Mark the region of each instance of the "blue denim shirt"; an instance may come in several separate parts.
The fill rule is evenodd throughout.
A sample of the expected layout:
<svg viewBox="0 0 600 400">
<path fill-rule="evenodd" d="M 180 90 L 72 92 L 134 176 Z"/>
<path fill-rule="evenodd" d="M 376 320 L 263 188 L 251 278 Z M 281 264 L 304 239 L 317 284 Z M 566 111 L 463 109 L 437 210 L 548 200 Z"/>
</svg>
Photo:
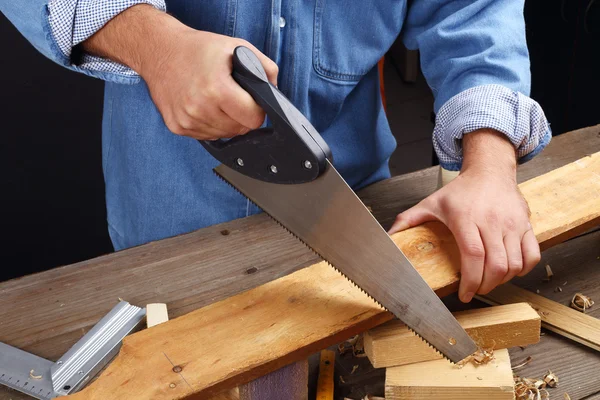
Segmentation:
<svg viewBox="0 0 600 400">
<path fill-rule="evenodd" d="M 402 30 L 408 47 L 420 49 L 422 69 L 435 96 L 435 111 L 439 114 L 434 133 L 434 145 L 444 167 L 455 170 L 461 168 L 461 135 L 485 127 L 501 130 L 512 141 L 522 162 L 537 154 L 551 139 L 550 129 L 539 105 L 529 98 L 530 76 L 523 17 L 523 0 L 414 0 L 408 12 L 406 0 L 349 1 L 344 0 L 166 0 L 166 9 L 184 23 L 194 28 L 246 39 L 278 64 L 280 69 L 278 84 L 281 90 L 309 119 L 331 147 L 337 168 L 352 187 L 359 188 L 389 176 L 388 159 L 396 146 L 381 102 L 377 64 Z M 52 0 L 50 9 L 47 0 L 0 0 L 0 9 L 39 51 L 67 68 L 106 80 L 103 125 L 103 163 L 110 235 L 117 250 L 255 213 L 258 209 L 214 175 L 211 169 L 218 164 L 195 140 L 170 133 L 151 99 L 146 84 L 126 67 L 93 66 L 98 60 L 84 60 L 84 64 L 72 65 L 70 51 L 60 44 L 60 31 L 66 32 L 66 38 L 87 37 L 75 31 L 86 26 L 85 16 L 116 0 Z M 48 20 L 53 8 L 73 13 L 57 31 L 55 15 L 52 29 Z"/>
</svg>

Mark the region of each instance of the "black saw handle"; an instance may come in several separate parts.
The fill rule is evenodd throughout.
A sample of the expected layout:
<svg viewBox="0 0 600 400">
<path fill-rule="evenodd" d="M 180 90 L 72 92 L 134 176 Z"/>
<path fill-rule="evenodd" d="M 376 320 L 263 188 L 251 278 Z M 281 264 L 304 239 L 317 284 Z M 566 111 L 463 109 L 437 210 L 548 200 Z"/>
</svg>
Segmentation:
<svg viewBox="0 0 600 400">
<path fill-rule="evenodd" d="M 266 74 L 257 56 L 248 47 L 240 46 L 233 51 L 233 77 L 240 86 L 245 89 L 264 110 L 272 124 L 272 127 L 258 129 L 229 140 L 200 141 L 207 151 L 220 162 L 250 177 L 271 183 L 294 184 L 312 181 L 325 171 L 327 159 L 332 159 L 331 151 L 320 135 L 310 123 L 278 89 L 269 82 Z"/>
</svg>

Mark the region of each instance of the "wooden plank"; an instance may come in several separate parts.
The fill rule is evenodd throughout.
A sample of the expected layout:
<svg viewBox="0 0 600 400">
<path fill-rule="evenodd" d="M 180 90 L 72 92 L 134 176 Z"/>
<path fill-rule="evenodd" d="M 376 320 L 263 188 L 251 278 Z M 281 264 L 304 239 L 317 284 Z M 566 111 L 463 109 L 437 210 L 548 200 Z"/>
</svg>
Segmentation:
<svg viewBox="0 0 600 400">
<path fill-rule="evenodd" d="M 312 353 L 389 320 L 392 316 L 380 308 L 358 289 L 325 263 L 321 262 L 278 280 L 214 304 L 146 331 L 139 332 L 126 338 L 121 353 L 97 381 L 80 393 L 82 399 L 126 397 L 118 391 L 143 394 L 151 399 L 166 396 L 181 398 L 194 394 L 210 394 L 222 389 L 247 382 L 290 363 L 306 358 Z M 543 224 L 544 207 L 553 210 L 576 199 L 572 204 L 573 214 L 578 220 L 582 218 L 578 210 L 582 209 L 600 218 L 600 202 L 576 192 L 595 190 L 593 176 L 600 173 L 600 153 L 534 179 L 545 184 L 529 184 L 522 188 L 523 196 L 543 200 L 529 203 L 533 211 L 532 223 L 536 232 L 551 241 L 554 237 L 536 228 L 540 223 L 556 235 L 563 235 L 564 231 L 552 225 Z M 412 262 L 431 287 L 439 293 L 448 293 L 457 288 L 459 264 L 458 250 L 449 231 L 441 223 L 431 223 L 393 235 L 393 239 Z M 576 231 L 569 214 L 561 213 L 563 219 L 551 216 L 552 221 L 566 230 Z M 176 382 L 176 389 L 167 390 L 164 385 L 184 376 L 185 385 Z M 548 198 L 533 196 L 531 190 L 553 194 Z M 177 377 L 171 370 L 174 365 L 185 366 Z M 573 178 L 571 187 L 562 179 L 566 174 Z M 133 361 L 146 367 L 133 368 Z"/>
<path fill-rule="evenodd" d="M 279 400 L 283 399 L 296 400 L 308 400 L 308 361 L 304 360 L 286 366 L 250 382 L 239 387 L 240 400 Z"/>
<path fill-rule="evenodd" d="M 526 303 L 519 303 L 510 305 L 469 310 L 460 312 L 454 314 L 459 322 L 480 348 L 497 350 L 517 346 L 524 346 L 537 343 L 540 337 L 540 318 L 536 311 Z M 441 355 L 430 347 L 398 320 L 394 320 L 369 331 L 364 335 L 364 342 L 365 352 L 375 368 L 398 366 L 419 362 L 441 359 Z"/>
<path fill-rule="evenodd" d="M 549 330 L 596 350 L 600 352 L 600 320 L 561 304 L 553 301 L 509 283 L 498 287 L 488 294 L 483 296 L 477 296 L 483 301 L 490 304 L 507 304 L 521 302 L 528 302 L 538 312 L 541 317 L 543 327 Z"/>
<path fill-rule="evenodd" d="M 444 359 L 390 368 L 386 369 L 385 399 L 390 400 L 401 400 L 406 399 L 417 400 L 444 399 L 453 400 L 457 399 L 474 400 L 486 399 L 491 400 L 514 400 L 514 384 L 509 355 L 505 348 L 494 353 L 495 359 L 484 365 L 476 366 L 471 362 L 460 368 Z"/>
<path fill-rule="evenodd" d="M 319 372 L 316 392 L 316 400 L 334 400 L 334 377 L 335 351 L 329 350 L 322 350 L 320 354 Z"/>
<path fill-rule="evenodd" d="M 281 235 L 281 228 L 264 215 L 258 215 L 206 228 L 192 233 L 140 246 L 87 261 L 0 283 L 0 340 L 49 359 L 56 360 L 104 315 L 113 307 L 117 298 L 122 297 L 135 304 L 167 302 L 172 319 L 224 298 L 278 278 L 311 264 L 317 260 L 313 253 L 290 236 Z M 374 214 L 385 227 L 389 227 L 397 214 L 431 194 L 437 187 L 437 167 L 427 169 L 381 181 L 360 191 L 359 195 L 373 210 Z M 589 152 L 600 151 L 600 125 L 556 136 L 543 152 L 532 160 L 518 167 L 518 181 L 521 182 L 574 161 Z M 0 387 L 0 398 L 21 399 L 25 397 L 16 392 Z M 222 248 L 243 248 L 244 252 L 223 252 Z M 356 374 L 346 376 L 347 383 L 356 379 Z"/>
</svg>

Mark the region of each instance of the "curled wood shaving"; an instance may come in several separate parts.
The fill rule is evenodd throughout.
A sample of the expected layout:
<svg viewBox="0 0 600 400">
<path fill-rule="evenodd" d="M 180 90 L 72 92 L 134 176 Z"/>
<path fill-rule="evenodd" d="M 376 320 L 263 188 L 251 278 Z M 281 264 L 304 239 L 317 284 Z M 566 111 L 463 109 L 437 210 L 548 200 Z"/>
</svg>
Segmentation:
<svg viewBox="0 0 600 400">
<path fill-rule="evenodd" d="M 552 270 L 549 264 L 546 264 L 545 268 L 546 270 L 547 278 L 543 279 L 544 281 L 548 281 L 552 280 L 553 274 Z"/>
<path fill-rule="evenodd" d="M 543 380 L 546 384 L 549 387 L 553 388 L 557 386 L 558 386 L 558 377 L 553 373 L 549 370 L 547 374 L 545 376 L 544 374 Z"/>
<path fill-rule="evenodd" d="M 559 286 L 557 286 L 554 291 L 557 292 L 562 292 L 562 288 Z"/>
<path fill-rule="evenodd" d="M 456 364 L 460 368 L 461 368 L 470 362 L 476 365 L 484 365 L 488 363 L 494 359 L 493 347 L 488 349 L 483 349 L 479 348 L 476 352 L 462 360 Z"/>
<path fill-rule="evenodd" d="M 357 335 L 339 344 L 338 347 L 339 354 L 342 355 L 351 350 L 353 355 L 358 358 L 366 357 L 366 353 L 364 351 L 364 344 L 362 335 Z"/>
<path fill-rule="evenodd" d="M 530 362 L 532 361 L 532 357 L 530 356 L 528 356 L 524 361 L 512 367 L 512 370 L 515 370 L 521 368 L 525 366 Z"/>
<path fill-rule="evenodd" d="M 358 365 L 354 365 L 350 373 L 351 374 L 353 374 L 359 367 Z"/>
<path fill-rule="evenodd" d="M 587 309 L 591 307 L 594 303 L 594 302 L 590 297 L 586 296 L 581 293 L 576 293 L 573 297 L 571 301 L 571 307 L 577 310 L 585 313 Z"/>
<path fill-rule="evenodd" d="M 29 373 L 29 377 L 32 379 L 36 379 L 37 380 L 42 379 L 42 375 L 34 375 L 34 369 L 31 369 Z"/>
<path fill-rule="evenodd" d="M 571 400 L 570 395 L 569 397 L 568 393 L 564 393 L 564 400 Z"/>
<path fill-rule="evenodd" d="M 546 389 L 547 386 L 553 388 L 557 386 L 558 382 L 558 377 L 549 370 L 548 373 L 541 379 L 524 378 L 514 375 L 516 400 L 542 400 L 549 399 L 549 393 Z M 566 397 L 566 399 L 570 400 L 570 398 Z"/>
</svg>

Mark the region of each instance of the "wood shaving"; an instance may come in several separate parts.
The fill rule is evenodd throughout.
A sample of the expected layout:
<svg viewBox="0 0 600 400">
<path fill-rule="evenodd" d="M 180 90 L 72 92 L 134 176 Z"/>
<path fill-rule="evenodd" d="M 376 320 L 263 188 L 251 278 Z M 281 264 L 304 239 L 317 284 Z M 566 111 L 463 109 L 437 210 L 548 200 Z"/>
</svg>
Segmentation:
<svg viewBox="0 0 600 400">
<path fill-rule="evenodd" d="M 553 274 L 552 270 L 549 264 L 546 264 L 545 268 L 546 270 L 547 278 L 543 279 L 544 281 L 548 281 L 552 280 Z"/>
<path fill-rule="evenodd" d="M 460 368 L 461 368 L 470 362 L 476 365 L 483 365 L 487 364 L 495 358 L 493 352 L 493 347 L 488 349 L 479 349 L 471 355 L 462 360 L 456 364 Z"/>
<path fill-rule="evenodd" d="M 525 366 L 530 362 L 532 361 L 532 357 L 530 356 L 528 356 L 524 361 L 512 367 L 512 369 L 513 371 L 517 369 L 521 368 Z"/>
<path fill-rule="evenodd" d="M 594 303 L 594 302 L 590 297 L 586 296 L 581 293 L 576 293 L 573 297 L 571 301 L 571 307 L 577 310 L 585 313 L 587 309 L 589 309 Z"/>
<path fill-rule="evenodd" d="M 540 292 L 540 290 L 538 289 L 536 289 L 536 293 L 539 294 Z"/>
<path fill-rule="evenodd" d="M 29 371 L 29 376 L 31 379 L 35 379 L 37 380 L 42 379 L 42 375 L 34 375 L 34 369 L 33 369 Z"/>
<path fill-rule="evenodd" d="M 541 379 L 522 378 L 517 375 L 514 375 L 515 391 L 516 400 L 542 400 L 549 399 L 549 393 L 546 389 L 546 387 L 555 388 L 558 383 L 558 377 L 550 371 Z M 565 392 L 565 399 L 570 400 L 570 398 Z"/>
<path fill-rule="evenodd" d="M 359 367 L 358 365 L 354 365 L 350 373 L 351 374 L 353 374 Z"/>
<path fill-rule="evenodd" d="M 544 375 L 543 380 L 546 384 L 549 387 L 553 388 L 558 386 L 558 377 L 553 373 L 549 370 L 547 374 Z"/>
<path fill-rule="evenodd" d="M 557 292 L 562 292 L 562 288 L 559 286 L 557 286 L 554 291 Z"/>
<path fill-rule="evenodd" d="M 346 383 L 342 375 L 339 376 L 340 383 L 344 384 Z"/>
<path fill-rule="evenodd" d="M 568 393 L 564 393 L 564 400 L 571 400 L 570 395 L 569 397 Z"/>
<path fill-rule="evenodd" d="M 514 376 L 515 386 L 515 396 L 516 400 L 542 400 L 549 399 L 549 394 L 545 388 L 546 383 L 542 380 L 538 380 L 527 378 L 522 378 L 516 375 Z"/>
<path fill-rule="evenodd" d="M 338 347 L 339 354 L 342 355 L 350 351 L 351 350 L 353 355 L 358 358 L 366 357 L 367 356 L 364 350 L 364 344 L 362 335 L 357 335 L 339 344 Z"/>
<path fill-rule="evenodd" d="M 563 286 L 566 286 L 568 282 L 569 281 L 565 281 L 563 284 Z"/>
</svg>

